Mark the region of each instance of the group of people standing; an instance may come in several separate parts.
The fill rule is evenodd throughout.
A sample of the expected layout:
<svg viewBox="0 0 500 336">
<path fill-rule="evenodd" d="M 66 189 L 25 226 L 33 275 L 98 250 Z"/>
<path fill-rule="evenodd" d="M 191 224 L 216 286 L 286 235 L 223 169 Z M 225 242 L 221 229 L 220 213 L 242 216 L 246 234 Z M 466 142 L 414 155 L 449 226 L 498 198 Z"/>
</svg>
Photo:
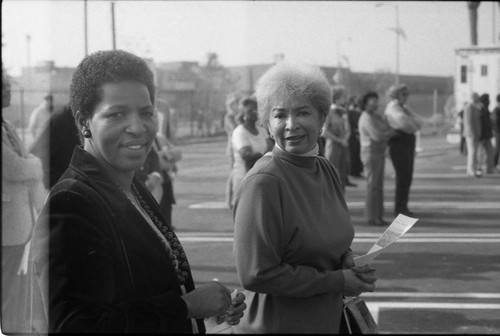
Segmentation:
<svg viewBox="0 0 500 336">
<path fill-rule="evenodd" d="M 26 152 L 7 121 L 2 120 L 3 181 L 14 193 L 2 197 L 2 228 L 9 222 L 13 228 L 11 246 L 2 246 L 2 280 L 4 300 L 2 304 L 2 329 L 8 332 L 93 333 L 205 333 L 205 318 L 234 326 L 233 332 L 294 333 L 339 333 L 343 298 L 375 290 L 376 270 L 370 265 L 356 266 L 351 248 L 354 232 L 344 194 L 346 169 L 329 157 L 346 157 L 345 117 L 341 116 L 328 82 L 318 66 L 279 63 L 268 70 L 258 81 L 255 96 L 229 102 L 238 110 L 227 115 L 228 121 L 235 121 L 227 151 L 231 154 L 231 209 L 235 227 L 233 248 L 238 278 L 245 291 L 231 295 L 231 290 L 216 281 L 195 286 L 187 256 L 171 225 L 169 215 L 162 211 L 154 186 L 163 176 L 148 172 L 147 166 L 162 165 L 149 155 L 156 145 L 160 157 L 162 145 L 157 138 L 158 127 L 153 74 L 143 59 L 122 50 L 98 51 L 85 57 L 77 67 L 70 86 L 70 110 L 79 139 L 66 169 L 51 188 L 44 202 L 35 196 L 36 186 L 41 184 L 43 171 L 40 159 Z M 407 205 L 412 172 L 416 130 L 420 127 L 420 120 L 407 108 L 408 87 L 401 85 L 393 88 L 385 115 L 377 114 L 378 95 L 371 91 L 362 98 L 363 112 L 359 117 L 360 154 L 368 181 L 367 216 L 370 225 L 383 225 L 383 160 L 387 143 L 396 171 L 396 211 L 411 215 Z M 19 274 L 30 273 L 31 300 L 16 287 Z M 3 97 L 9 95 L 8 79 L 2 70 Z M 26 303 L 24 312 L 10 310 L 16 301 Z M 325 156 L 320 155 L 320 137 L 326 137 Z"/>
<path fill-rule="evenodd" d="M 497 170 L 500 147 L 500 94 L 496 96 L 497 105 L 491 114 L 489 110 L 490 101 L 489 94 L 483 94 L 480 96 L 476 93 L 471 94 L 471 101 L 465 105 L 462 118 L 463 126 L 463 137 L 465 138 L 467 157 L 466 175 L 472 177 L 481 177 L 483 174 L 483 166 L 485 163 L 485 174 L 494 174 Z M 493 136 L 495 145 L 491 144 Z"/>
</svg>

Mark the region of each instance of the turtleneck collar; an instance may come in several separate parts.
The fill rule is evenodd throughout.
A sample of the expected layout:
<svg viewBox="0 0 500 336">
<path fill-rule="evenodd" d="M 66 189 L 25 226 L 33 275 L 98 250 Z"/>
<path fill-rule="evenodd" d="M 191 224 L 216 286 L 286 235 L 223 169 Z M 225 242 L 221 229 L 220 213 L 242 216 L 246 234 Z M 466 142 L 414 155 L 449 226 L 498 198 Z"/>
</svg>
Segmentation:
<svg viewBox="0 0 500 336">
<path fill-rule="evenodd" d="M 293 154 L 284 150 L 276 143 L 272 151 L 273 156 L 282 159 L 291 163 L 298 166 L 306 168 L 314 168 L 319 151 L 319 147 L 317 144 L 314 149 L 306 153 L 302 154 Z"/>
</svg>

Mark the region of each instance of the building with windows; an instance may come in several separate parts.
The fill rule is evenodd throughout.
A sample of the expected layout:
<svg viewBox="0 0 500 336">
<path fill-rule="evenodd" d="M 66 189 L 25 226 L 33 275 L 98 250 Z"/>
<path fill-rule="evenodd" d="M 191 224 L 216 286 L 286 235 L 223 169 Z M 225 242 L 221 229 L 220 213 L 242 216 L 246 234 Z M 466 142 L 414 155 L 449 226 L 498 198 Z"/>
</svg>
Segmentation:
<svg viewBox="0 0 500 336">
<path fill-rule="evenodd" d="M 469 47 L 456 49 L 456 70 L 455 93 L 456 107 L 457 111 L 461 110 L 465 103 L 469 102 L 474 91 L 480 95 L 485 93 L 489 94 L 491 102 L 500 92 L 500 46 L 471 46 Z"/>
</svg>

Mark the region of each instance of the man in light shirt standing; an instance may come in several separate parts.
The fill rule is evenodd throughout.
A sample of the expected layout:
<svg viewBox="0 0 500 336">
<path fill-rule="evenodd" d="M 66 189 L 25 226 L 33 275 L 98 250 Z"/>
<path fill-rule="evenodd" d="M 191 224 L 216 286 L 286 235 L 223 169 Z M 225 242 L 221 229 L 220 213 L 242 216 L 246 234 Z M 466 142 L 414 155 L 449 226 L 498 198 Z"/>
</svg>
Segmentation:
<svg viewBox="0 0 500 336">
<path fill-rule="evenodd" d="M 409 192 L 412 180 L 414 165 L 416 138 L 415 133 L 421 129 L 422 121 L 420 117 L 408 108 L 406 104 L 409 96 L 409 89 L 405 84 L 393 85 L 389 90 L 389 95 L 391 99 L 386 108 L 385 113 L 388 122 L 391 128 L 395 130 L 396 135 L 391 138 L 388 143 L 390 155 L 395 170 L 396 178 L 396 184 L 394 212 L 396 216 L 400 213 L 412 217 L 416 215 L 408 209 Z"/>
<path fill-rule="evenodd" d="M 467 104 L 464 110 L 464 135 L 466 140 L 467 150 L 467 168 L 466 172 L 467 176 L 474 176 L 479 177 L 482 175 L 478 170 L 478 157 L 477 159 L 479 145 L 479 141 L 481 134 L 480 112 L 482 105 L 479 100 L 479 96 L 476 92 L 471 95 L 472 103 Z"/>
</svg>

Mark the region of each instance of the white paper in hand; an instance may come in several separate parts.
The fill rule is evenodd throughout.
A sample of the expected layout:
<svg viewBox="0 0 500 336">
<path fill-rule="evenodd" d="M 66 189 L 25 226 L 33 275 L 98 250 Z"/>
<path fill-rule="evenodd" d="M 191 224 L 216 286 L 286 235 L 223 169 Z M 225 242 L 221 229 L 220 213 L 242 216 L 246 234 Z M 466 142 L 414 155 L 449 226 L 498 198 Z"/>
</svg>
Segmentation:
<svg viewBox="0 0 500 336">
<path fill-rule="evenodd" d="M 409 230 L 418 220 L 417 218 L 413 218 L 400 214 L 399 214 L 371 248 L 366 255 L 360 256 L 354 258 L 354 262 L 356 267 L 365 265 L 370 263 L 389 246 L 395 242 Z"/>
</svg>

